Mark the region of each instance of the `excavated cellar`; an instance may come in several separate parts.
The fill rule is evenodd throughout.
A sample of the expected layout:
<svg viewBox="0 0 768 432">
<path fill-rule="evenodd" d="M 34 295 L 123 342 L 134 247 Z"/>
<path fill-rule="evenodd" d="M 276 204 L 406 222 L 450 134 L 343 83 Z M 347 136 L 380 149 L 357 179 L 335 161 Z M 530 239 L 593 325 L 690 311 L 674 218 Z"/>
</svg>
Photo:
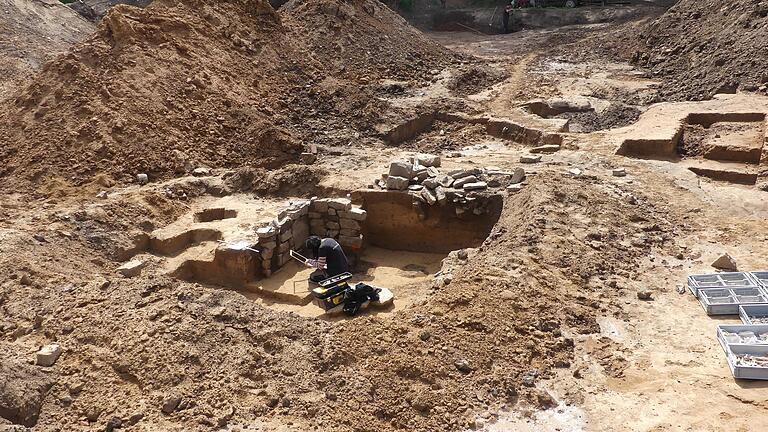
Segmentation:
<svg viewBox="0 0 768 432">
<path fill-rule="evenodd" d="M 433 277 L 441 268 L 442 261 L 450 251 L 480 246 L 499 218 L 503 203 L 501 195 L 493 193 L 479 193 L 466 197 L 457 197 L 441 205 L 429 205 L 406 191 L 395 191 L 367 189 L 353 192 L 349 198 L 292 199 L 279 201 L 230 196 L 204 203 L 169 226 L 157 230 L 150 235 L 148 252 L 159 257 L 166 272 L 183 280 L 236 290 L 275 309 L 295 311 L 307 315 L 318 315 L 323 311 L 309 303 L 312 299 L 308 279 L 311 270 L 290 257 L 291 249 L 308 256 L 303 246 L 307 236 L 333 237 L 341 244 L 350 262 L 354 276 L 352 281 L 387 287 L 395 293 L 396 305 L 405 305 L 420 295 L 426 295 L 426 289 L 414 290 L 414 286 L 430 286 Z"/>
</svg>

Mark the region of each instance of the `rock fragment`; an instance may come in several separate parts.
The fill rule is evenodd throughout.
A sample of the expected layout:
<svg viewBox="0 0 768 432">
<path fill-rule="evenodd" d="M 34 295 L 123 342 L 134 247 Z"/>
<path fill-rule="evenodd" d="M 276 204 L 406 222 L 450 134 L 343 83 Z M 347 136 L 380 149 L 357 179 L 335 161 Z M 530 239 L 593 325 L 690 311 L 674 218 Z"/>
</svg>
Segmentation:
<svg viewBox="0 0 768 432">
<path fill-rule="evenodd" d="M 389 173 L 389 177 L 400 177 L 408 179 L 412 178 L 414 173 L 412 164 L 406 161 L 395 161 L 390 164 Z"/>
<path fill-rule="evenodd" d="M 478 182 L 479 180 L 476 176 L 472 175 L 462 177 L 458 179 L 453 183 L 453 187 L 458 189 L 463 188 L 465 184 Z"/>
<path fill-rule="evenodd" d="M 647 301 L 649 300 L 653 300 L 652 296 L 652 292 L 648 290 L 641 290 L 637 292 L 637 297 L 638 299 Z"/>
<path fill-rule="evenodd" d="M 36 364 L 40 366 L 48 367 L 53 366 L 61 354 L 62 350 L 60 344 L 50 344 L 42 347 L 36 354 Z"/>
<path fill-rule="evenodd" d="M 455 365 L 456 369 L 463 373 L 469 373 L 473 370 L 468 360 L 464 359 L 459 359 L 454 362 L 454 367 Z"/>
<path fill-rule="evenodd" d="M 139 183 L 140 185 L 144 185 L 148 183 L 149 179 L 148 180 L 148 175 L 144 173 L 139 173 L 141 174 L 137 174 L 136 179 L 138 184 Z"/>
<path fill-rule="evenodd" d="M 413 162 L 426 167 L 441 167 L 441 160 L 439 156 L 430 154 L 418 154 L 413 158 Z"/>
<path fill-rule="evenodd" d="M 560 150 L 560 146 L 555 144 L 546 144 L 548 145 L 543 145 L 532 148 L 528 150 L 532 153 L 552 153 L 557 151 Z"/>
<path fill-rule="evenodd" d="M 140 260 L 132 260 L 123 264 L 117 268 L 117 272 L 121 274 L 126 277 L 131 277 L 138 276 L 141 272 L 143 268 L 147 266 L 147 262 Z"/>
<path fill-rule="evenodd" d="M 409 178 L 397 176 L 390 175 L 387 179 L 386 185 L 387 189 L 396 190 L 404 190 L 408 188 L 409 182 Z"/>
<path fill-rule="evenodd" d="M 526 174 L 524 169 L 519 167 L 516 167 L 512 172 L 510 179 L 510 184 L 516 184 L 522 182 L 525 178 Z"/>
<path fill-rule="evenodd" d="M 612 175 L 616 177 L 623 177 L 627 175 L 625 168 L 616 168 L 612 170 Z"/>
<path fill-rule="evenodd" d="M 524 155 L 520 157 L 520 162 L 523 163 L 529 164 L 536 163 L 540 162 L 542 158 L 541 155 Z"/>
<path fill-rule="evenodd" d="M 488 185 L 486 182 L 485 182 L 479 181 L 481 182 L 476 182 L 468 183 L 464 184 L 464 190 L 470 191 L 473 190 L 482 190 L 487 189 Z"/>
<path fill-rule="evenodd" d="M 723 270 L 733 271 L 737 271 L 737 264 L 734 258 L 727 253 L 724 253 L 717 258 L 711 265 L 712 267 Z"/>
</svg>

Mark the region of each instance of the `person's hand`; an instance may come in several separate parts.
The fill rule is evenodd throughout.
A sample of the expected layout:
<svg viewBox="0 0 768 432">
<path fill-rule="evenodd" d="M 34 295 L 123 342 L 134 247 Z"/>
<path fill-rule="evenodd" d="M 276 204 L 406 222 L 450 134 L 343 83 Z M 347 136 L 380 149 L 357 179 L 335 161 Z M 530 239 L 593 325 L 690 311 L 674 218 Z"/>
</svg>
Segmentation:
<svg viewBox="0 0 768 432">
<path fill-rule="evenodd" d="M 307 264 L 307 267 L 314 268 L 317 266 L 317 260 L 312 259 L 308 259 L 305 263 L 306 266 Z"/>
</svg>

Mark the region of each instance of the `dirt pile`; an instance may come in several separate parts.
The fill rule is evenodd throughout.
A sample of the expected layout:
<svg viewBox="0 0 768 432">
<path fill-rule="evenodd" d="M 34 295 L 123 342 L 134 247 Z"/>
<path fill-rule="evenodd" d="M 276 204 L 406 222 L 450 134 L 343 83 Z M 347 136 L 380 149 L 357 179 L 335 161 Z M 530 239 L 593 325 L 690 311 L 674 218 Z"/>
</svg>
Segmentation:
<svg viewBox="0 0 768 432">
<path fill-rule="evenodd" d="M 34 181 L 50 174 L 79 184 L 98 173 L 105 173 L 117 181 L 130 181 L 136 173 L 145 172 L 152 178 L 180 173 L 200 165 L 223 166 L 239 165 L 276 166 L 294 158 L 301 147 L 278 123 L 282 96 L 292 87 L 308 80 L 315 69 L 285 37 L 279 18 L 267 2 L 255 1 L 218 2 L 207 6 L 196 2 L 156 2 L 147 10 L 118 5 L 104 18 L 96 34 L 64 56 L 47 65 L 31 85 L 19 93 L 3 112 L 4 123 L 0 135 L 9 144 L 0 153 L 4 176 L 14 173 Z"/>
<path fill-rule="evenodd" d="M 190 0 L 176 3 L 161 0 L 144 9 L 118 5 L 103 19 L 95 35 L 46 67 L 30 86 L 17 93 L 9 106 L 0 108 L 0 139 L 9 144 L 0 150 L 0 175 L 34 183 L 53 178 L 79 186 L 101 174 L 118 183 L 131 182 L 137 173 L 149 173 L 150 179 L 171 177 L 204 165 L 215 167 L 249 166 L 272 168 L 296 159 L 304 143 L 343 145 L 360 133 L 374 135 L 373 126 L 389 105 L 373 96 L 377 86 L 364 84 L 379 77 L 426 76 L 455 59 L 448 51 L 417 32 L 390 10 L 374 1 L 340 2 L 318 1 L 292 4 L 280 17 L 264 0 L 241 0 L 206 3 Z"/>
<path fill-rule="evenodd" d="M 0 99 L 7 97 L 12 91 L 24 83 L 32 74 L 40 69 L 44 63 L 91 33 L 94 29 L 93 25 L 56 0 L 31 1 L 25 0 L 0 0 L 0 63 Z"/>
<path fill-rule="evenodd" d="M 347 78 L 351 78 L 363 83 L 380 78 L 407 80 L 430 80 L 444 66 L 456 59 L 456 55 L 412 27 L 400 16 L 391 10 L 382 2 L 375 0 L 291 0 L 280 9 L 285 21 L 297 38 L 303 40 L 313 54 L 330 68 L 331 73 Z"/>
<path fill-rule="evenodd" d="M 712 0 L 681 0 L 647 28 L 640 36 L 642 46 L 633 59 L 641 65 L 648 67 L 654 75 L 666 80 L 662 94 L 665 98 L 678 100 L 682 99 L 699 100 L 710 98 L 715 93 L 732 93 L 738 90 L 765 91 L 768 78 L 764 66 L 768 61 L 768 52 L 765 48 L 768 44 L 768 1 L 735 0 L 725 3 Z"/>
</svg>

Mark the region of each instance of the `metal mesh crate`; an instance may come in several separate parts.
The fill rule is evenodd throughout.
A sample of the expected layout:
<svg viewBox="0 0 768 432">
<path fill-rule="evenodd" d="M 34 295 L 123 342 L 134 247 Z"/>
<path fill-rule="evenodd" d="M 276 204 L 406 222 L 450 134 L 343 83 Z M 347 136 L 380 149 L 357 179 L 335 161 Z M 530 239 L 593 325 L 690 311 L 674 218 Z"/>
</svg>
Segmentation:
<svg viewBox="0 0 768 432">
<path fill-rule="evenodd" d="M 750 272 L 750 274 L 754 281 L 762 287 L 764 288 L 768 288 L 768 271 L 758 271 L 754 272 Z"/>
<path fill-rule="evenodd" d="M 743 323 L 748 325 L 757 324 L 768 324 L 768 304 L 756 304 L 754 305 L 740 305 L 739 310 L 739 315 Z"/>
<path fill-rule="evenodd" d="M 768 380 L 768 345 L 758 345 L 728 344 L 726 354 L 728 365 L 734 377 L 740 379 Z"/>
<path fill-rule="evenodd" d="M 698 297 L 698 290 L 706 288 L 723 288 L 746 287 L 757 287 L 757 282 L 748 272 L 728 272 L 726 273 L 720 273 L 693 275 L 689 276 L 687 282 L 689 288 L 694 295 Z"/>
<path fill-rule="evenodd" d="M 703 288 L 698 290 L 698 298 L 708 315 L 717 315 L 738 314 L 740 305 L 768 303 L 768 298 L 760 288 L 754 287 L 742 287 L 738 288 Z"/>
<path fill-rule="evenodd" d="M 717 337 L 727 354 L 729 345 L 744 344 L 751 345 L 764 345 L 768 344 L 768 325 L 735 325 L 717 325 Z"/>
</svg>

